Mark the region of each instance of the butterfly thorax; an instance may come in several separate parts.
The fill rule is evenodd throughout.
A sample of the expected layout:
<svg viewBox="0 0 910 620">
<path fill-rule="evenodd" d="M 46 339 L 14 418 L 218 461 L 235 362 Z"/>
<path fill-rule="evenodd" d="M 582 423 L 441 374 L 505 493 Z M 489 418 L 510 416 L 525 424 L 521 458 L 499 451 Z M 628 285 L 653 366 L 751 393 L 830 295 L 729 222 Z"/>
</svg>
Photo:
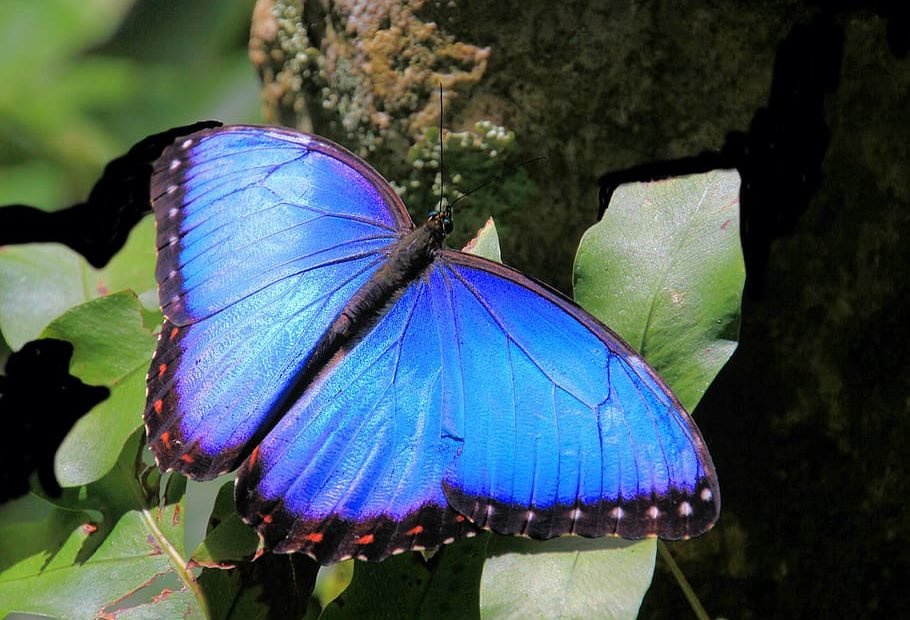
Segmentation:
<svg viewBox="0 0 910 620">
<path fill-rule="evenodd" d="M 330 330 L 330 337 L 346 339 L 355 335 L 365 324 L 370 323 L 379 315 L 384 314 L 384 310 L 409 283 L 420 275 L 432 262 L 442 247 L 446 233 L 445 214 L 434 214 L 421 226 L 413 230 L 390 247 L 386 261 L 352 297 L 333 324 Z"/>
<path fill-rule="evenodd" d="M 411 231 L 389 246 L 385 260 L 377 271 L 354 293 L 316 345 L 310 358 L 295 380 L 296 387 L 292 394 L 296 393 L 315 380 L 321 368 L 340 356 L 344 356 L 371 328 L 388 310 L 412 281 L 419 277 L 432 263 L 437 253 L 441 250 L 446 232 L 446 218 L 442 215 L 433 215 L 421 226 Z"/>
</svg>

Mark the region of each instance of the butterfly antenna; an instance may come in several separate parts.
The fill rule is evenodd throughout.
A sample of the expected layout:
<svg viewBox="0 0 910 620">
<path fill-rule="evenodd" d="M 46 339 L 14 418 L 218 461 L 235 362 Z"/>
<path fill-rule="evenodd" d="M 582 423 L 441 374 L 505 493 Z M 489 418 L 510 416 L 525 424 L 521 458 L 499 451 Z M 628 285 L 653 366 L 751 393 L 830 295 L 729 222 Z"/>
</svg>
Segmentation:
<svg viewBox="0 0 910 620">
<path fill-rule="evenodd" d="M 548 159 L 547 155 L 540 155 L 528 159 L 511 166 L 500 172 L 491 179 L 477 186 L 466 192 L 453 201 L 447 208 L 451 211 L 451 208 L 459 202 L 480 190 L 494 183 L 499 181 L 509 174 L 522 167 L 536 161 Z"/>
<path fill-rule="evenodd" d="M 439 211 L 442 212 L 444 207 L 443 202 L 445 200 L 444 185 L 445 176 L 444 163 L 443 132 L 443 88 L 441 82 L 438 84 L 439 94 L 439 134 L 438 132 L 440 155 L 439 154 L 440 168 L 440 186 Z M 451 220 L 452 214 L 451 204 L 445 204 L 445 215 L 447 219 Z"/>
</svg>

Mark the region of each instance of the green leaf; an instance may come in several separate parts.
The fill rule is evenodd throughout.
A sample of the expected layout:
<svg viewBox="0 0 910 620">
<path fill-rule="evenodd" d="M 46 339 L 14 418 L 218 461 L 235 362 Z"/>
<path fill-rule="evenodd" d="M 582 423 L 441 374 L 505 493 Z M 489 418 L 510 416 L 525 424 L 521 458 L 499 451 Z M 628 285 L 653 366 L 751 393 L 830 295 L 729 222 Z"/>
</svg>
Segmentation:
<svg viewBox="0 0 910 620">
<path fill-rule="evenodd" d="M 147 218 L 132 231 L 125 247 L 103 270 L 95 270 L 79 255 L 65 247 L 53 244 L 35 244 L 3 248 L 0 254 L 0 317 L 0 330 L 13 349 L 19 349 L 24 343 L 39 337 L 63 339 L 75 344 L 71 372 L 87 383 L 111 388 L 111 396 L 76 423 L 58 452 L 55 465 L 58 479 L 63 486 L 74 486 L 97 480 L 113 466 L 125 440 L 140 422 L 144 403 L 144 377 L 155 339 L 143 327 L 141 309 L 133 293 L 124 293 L 103 298 L 109 286 L 129 287 L 142 291 L 155 287 L 151 266 L 154 251 L 152 218 Z"/>
<path fill-rule="evenodd" d="M 321 567 L 313 592 L 313 596 L 318 602 L 321 608 L 325 608 L 343 592 L 350 584 L 353 578 L 354 566 L 358 561 L 350 559 L 328 566 Z"/>
<path fill-rule="evenodd" d="M 502 259 L 498 234 L 492 217 L 490 217 L 476 235 L 463 248 L 464 252 L 470 253 L 501 263 Z"/>
<path fill-rule="evenodd" d="M 740 318 L 741 296 L 745 274 L 739 234 L 739 175 L 734 171 L 716 171 L 658 182 L 626 185 L 617 189 L 602 221 L 587 231 L 583 237 L 575 260 L 575 300 L 619 334 L 653 366 L 690 411 L 736 348 Z"/>
<path fill-rule="evenodd" d="M 98 270 L 91 267 L 83 257 L 65 246 L 47 243 L 0 247 L 0 290 L 4 291 L 0 299 L 0 332 L 13 350 L 17 350 L 27 342 L 36 338 L 49 323 L 73 307 L 120 289 L 131 289 L 138 294 L 154 291 L 155 284 L 153 268 L 155 252 L 153 218 L 147 216 L 132 230 L 125 246 L 104 269 Z M 145 295 L 156 305 L 154 296 Z"/>
<path fill-rule="evenodd" d="M 51 321 L 70 308 L 80 304 L 98 295 L 96 288 L 97 276 L 80 255 L 66 247 L 54 244 L 30 244 L 0 248 L 0 290 L 4 291 L 0 298 L 0 329 L 5 339 L 13 350 L 18 350 L 27 342 L 36 338 Z"/>
<path fill-rule="evenodd" d="M 0 546 L 4 551 L 0 556 L 0 592 L 4 591 L 3 582 L 26 578 L 41 570 L 51 559 L 59 555 L 73 556 L 72 547 L 78 549 L 89 535 L 96 517 L 89 510 L 61 509 L 33 493 L 0 506 Z"/>
<path fill-rule="evenodd" d="M 142 327 L 140 309 L 136 295 L 130 291 L 124 291 L 92 300 L 70 310 L 51 323 L 42 333 L 40 337 L 67 340 L 73 344 L 73 354 L 70 371 L 88 384 L 107 384 L 115 382 L 140 367 L 146 370 L 155 344 L 155 337 L 147 330 Z"/>
<path fill-rule="evenodd" d="M 137 431 L 127 442 L 114 469 L 102 479 L 77 491 L 68 491 L 52 505 L 31 495 L 0 508 L 0 547 L 3 551 L 0 567 L 0 618 L 14 612 L 39 614 L 76 620 L 97 618 L 102 615 L 124 617 L 173 617 L 204 618 L 207 614 L 205 601 L 183 558 L 183 494 L 186 480 L 179 476 L 171 476 L 159 502 L 157 488 L 145 490 L 138 483 L 139 453 L 143 434 Z"/>
<path fill-rule="evenodd" d="M 253 528 L 242 521 L 234 507 L 234 480 L 223 484 L 219 490 L 212 511 L 209 530 L 205 538 L 193 553 L 192 560 L 199 565 L 210 567 L 229 566 L 237 562 L 249 560 L 257 550 L 260 541 Z"/>
<path fill-rule="evenodd" d="M 489 536 L 485 534 L 441 548 L 429 561 L 418 553 L 407 553 L 392 557 L 379 564 L 355 562 L 353 579 L 349 587 L 327 606 L 320 618 L 328 620 L 369 617 L 377 620 L 403 618 L 432 618 L 436 620 L 477 618 L 479 577 Z"/>
<path fill-rule="evenodd" d="M 631 542 L 610 538 L 591 540 L 567 537 L 546 541 L 493 536 L 488 547 L 488 558 L 484 566 L 480 592 L 482 617 L 499 619 L 539 617 L 544 618 L 592 618 L 613 619 L 635 618 L 653 573 L 656 544 L 654 540 Z"/>
<path fill-rule="evenodd" d="M 233 570 L 205 569 L 199 577 L 199 584 L 209 603 L 209 618 L 216 620 L 271 620 L 275 618 L 317 618 L 319 610 L 315 600 L 310 597 L 319 567 L 313 560 L 302 554 L 281 555 L 267 553 L 254 562 L 243 563 Z"/>
<path fill-rule="evenodd" d="M 145 398 L 145 376 L 155 342 L 154 337 L 143 327 L 138 300 L 132 292 L 127 291 L 91 301 L 70 310 L 46 328 L 41 337 L 65 340 L 75 345 L 70 372 L 87 383 L 107 386 L 111 391 L 110 396 L 77 421 L 64 440 L 55 456 L 55 473 L 61 486 L 76 486 L 100 479 L 114 466 L 124 443 L 140 424 Z"/>
<path fill-rule="evenodd" d="M 253 528 L 244 522 L 238 514 L 234 512 L 228 516 L 216 526 L 212 530 L 195 551 L 192 558 L 194 562 L 200 565 L 210 567 L 229 567 L 236 563 L 250 560 L 257 550 L 260 541 Z"/>
<path fill-rule="evenodd" d="M 134 291 L 144 301 L 147 297 L 150 303 L 143 303 L 144 306 L 158 309 L 157 288 L 153 267 L 156 257 L 156 234 L 154 217 L 147 214 L 132 230 L 124 246 L 98 274 L 99 283 L 96 289 L 102 291 L 116 291 L 127 289 Z"/>
</svg>

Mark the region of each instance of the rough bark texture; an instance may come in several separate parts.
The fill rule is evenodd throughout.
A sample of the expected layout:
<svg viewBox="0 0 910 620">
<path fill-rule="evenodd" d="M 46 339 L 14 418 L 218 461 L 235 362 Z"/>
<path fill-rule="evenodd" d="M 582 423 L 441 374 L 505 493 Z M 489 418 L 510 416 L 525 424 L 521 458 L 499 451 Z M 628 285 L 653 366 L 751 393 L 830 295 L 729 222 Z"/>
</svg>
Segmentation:
<svg viewBox="0 0 910 620">
<path fill-rule="evenodd" d="M 607 174 L 610 182 L 662 172 L 681 173 L 716 162 L 739 166 L 744 178 L 742 199 L 749 288 L 740 349 L 695 414 L 714 455 L 726 502 L 717 530 L 702 539 L 673 547 L 711 614 L 741 617 L 862 617 L 908 613 L 910 605 L 898 584 L 910 567 L 910 552 L 900 542 L 910 535 L 908 466 L 904 456 L 910 437 L 906 305 L 910 259 L 910 188 L 908 14 L 902 3 L 845 1 L 820 5 L 784 0 L 748 3 L 576 1 L 560 2 L 335 2 L 331 10 L 314 0 L 303 3 L 261 0 L 254 29 L 253 56 L 266 82 L 267 106 L 273 118 L 331 136 L 364 153 L 394 180 L 411 178 L 404 152 L 435 126 L 435 87 L 440 80 L 446 89 L 446 128 L 471 132 L 480 119 L 513 132 L 512 162 L 544 153 L 550 158 L 527 169 L 535 190 L 491 213 L 502 227 L 504 261 L 566 289 L 579 235 L 597 218 L 598 177 Z M 660 570 L 643 610 L 643 617 L 676 617 L 686 603 Z M 418 213 L 432 206 L 411 204 Z"/>
</svg>

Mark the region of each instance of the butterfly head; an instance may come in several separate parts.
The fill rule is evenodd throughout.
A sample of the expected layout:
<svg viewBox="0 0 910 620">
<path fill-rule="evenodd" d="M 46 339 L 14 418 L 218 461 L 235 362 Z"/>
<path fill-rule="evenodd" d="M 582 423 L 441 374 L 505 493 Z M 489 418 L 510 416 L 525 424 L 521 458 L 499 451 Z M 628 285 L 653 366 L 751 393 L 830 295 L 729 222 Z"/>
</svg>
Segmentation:
<svg viewBox="0 0 910 620">
<path fill-rule="evenodd" d="M 444 239 L 447 235 L 451 233 L 453 229 L 453 225 L 451 208 L 446 206 L 439 210 L 431 211 L 428 215 L 427 225 L 433 229 Z"/>
</svg>

